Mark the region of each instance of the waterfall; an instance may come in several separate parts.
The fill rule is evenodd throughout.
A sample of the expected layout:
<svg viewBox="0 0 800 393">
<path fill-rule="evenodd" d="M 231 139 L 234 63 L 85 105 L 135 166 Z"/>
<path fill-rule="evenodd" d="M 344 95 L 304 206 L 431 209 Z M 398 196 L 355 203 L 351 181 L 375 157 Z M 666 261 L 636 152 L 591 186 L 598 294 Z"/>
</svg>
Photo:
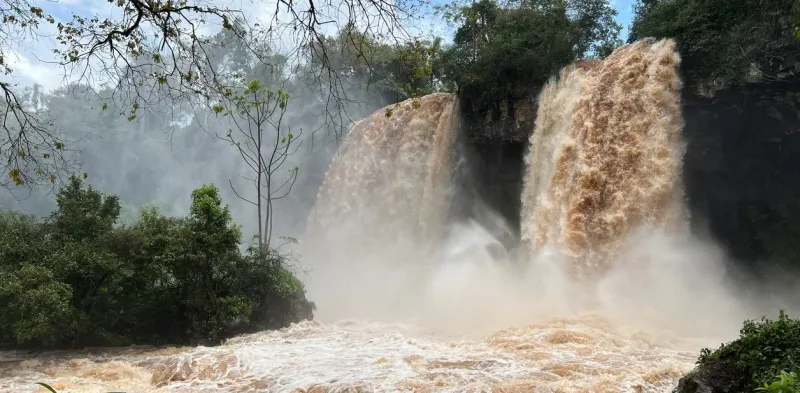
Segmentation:
<svg viewBox="0 0 800 393">
<path fill-rule="evenodd" d="M 404 312 L 413 313 L 416 306 L 413 296 L 424 296 L 424 279 L 446 234 L 446 221 L 452 196 L 451 177 L 459 121 L 458 101 L 452 94 L 435 93 L 382 108 L 353 126 L 332 162 L 318 193 L 316 204 L 309 217 L 306 233 L 300 246 L 309 271 L 308 295 L 316 299 L 320 318 L 363 317 L 396 317 Z"/>
<path fill-rule="evenodd" d="M 385 107 L 354 125 L 331 164 L 317 197 L 317 203 L 309 218 L 308 237 L 317 241 L 323 240 L 328 246 L 336 244 L 352 247 L 396 241 L 400 237 L 416 242 L 435 239 L 441 236 L 450 199 L 450 173 L 458 124 L 458 104 L 453 94 L 436 93 Z"/>
<path fill-rule="evenodd" d="M 540 93 L 537 121 L 532 135 L 522 198 L 522 240 L 533 252 L 549 245 L 563 252 L 570 263 L 565 268 L 572 276 L 581 277 L 602 273 L 610 269 L 612 259 L 632 230 L 644 226 L 649 227 L 686 226 L 681 175 L 684 147 L 681 137 L 682 121 L 679 97 L 681 83 L 678 73 L 679 58 L 674 41 L 646 39 L 617 49 L 605 60 L 578 62 L 563 69 L 557 78 L 550 81 Z"/>
<path fill-rule="evenodd" d="M 47 352 L 26 360 L 20 352 L 0 352 L 0 393 L 34 391 L 33 381 L 46 381 L 59 391 L 218 392 L 480 392 L 670 392 L 683 374 L 694 368 L 697 349 L 735 338 L 741 319 L 755 316 L 724 280 L 723 258 L 714 248 L 688 236 L 681 178 L 682 156 L 679 63 L 674 41 L 648 39 L 616 49 L 607 59 L 576 62 L 562 70 L 540 93 L 538 115 L 532 135 L 522 198 L 522 242 L 535 256 L 524 260 L 532 269 L 509 269 L 511 258 L 489 231 L 472 222 L 457 223 L 445 234 L 448 207 L 453 199 L 451 176 L 457 154 L 458 102 L 452 94 L 434 94 L 384 108 L 354 125 L 329 168 L 308 223 L 302 258 L 316 264 L 308 286 L 309 296 L 318 306 L 314 321 L 304 321 L 279 330 L 242 335 L 215 347 L 130 347 Z M 636 229 L 649 226 L 659 237 Z M 586 295 L 593 301 L 587 308 L 581 303 Z M 557 265 L 566 260 L 564 272 Z"/>
</svg>

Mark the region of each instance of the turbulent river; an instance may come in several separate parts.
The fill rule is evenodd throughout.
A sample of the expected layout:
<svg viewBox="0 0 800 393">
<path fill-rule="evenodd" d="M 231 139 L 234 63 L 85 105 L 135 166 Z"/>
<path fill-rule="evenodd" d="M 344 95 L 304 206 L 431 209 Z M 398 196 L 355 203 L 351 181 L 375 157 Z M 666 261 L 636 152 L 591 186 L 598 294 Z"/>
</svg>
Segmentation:
<svg viewBox="0 0 800 393">
<path fill-rule="evenodd" d="M 529 270 L 522 274 L 502 265 L 488 249 L 493 240 L 477 226 L 466 226 L 449 241 L 444 263 L 426 274 L 416 270 L 397 271 L 389 279 L 363 283 L 361 303 L 349 297 L 324 298 L 317 292 L 319 320 L 305 321 L 280 330 L 235 337 L 219 347 L 98 348 L 40 353 L 0 352 L 0 393 L 47 392 L 34 382 L 46 382 L 60 392 L 286 392 L 670 392 L 682 374 L 691 369 L 700 349 L 734 338 L 743 313 L 729 290 L 705 277 L 717 275 L 712 262 L 718 255 L 699 244 L 672 244 L 661 235 L 636 240 L 637 245 L 656 254 L 631 252 L 630 259 L 644 263 L 639 270 L 620 272 L 598 282 L 591 292 L 582 291 L 549 263 L 553 255 L 539 255 L 541 268 Z M 376 289 L 395 281 L 423 281 L 424 290 L 391 296 Z M 375 304 L 394 305 L 372 320 L 353 312 L 357 319 L 341 319 L 335 315 L 348 315 L 341 299 L 349 299 L 351 310 L 364 310 Z"/>
<path fill-rule="evenodd" d="M 0 392 L 45 392 L 31 383 L 44 380 L 61 392 L 378 392 L 621 392 L 667 392 L 674 386 L 681 373 L 690 369 L 696 356 L 697 343 L 664 334 L 653 335 L 640 330 L 615 327 L 606 319 L 592 314 L 569 318 L 555 318 L 474 337 L 448 337 L 406 325 L 345 321 L 332 324 L 305 322 L 277 331 L 235 338 L 217 348 L 101 349 L 39 355 L 36 359 L 0 365 Z"/>
<path fill-rule="evenodd" d="M 383 109 L 356 124 L 332 163 L 318 195 L 301 254 L 312 265 L 306 278 L 309 296 L 319 306 L 315 318 L 280 330 L 233 338 L 217 348 L 100 348 L 36 354 L 0 352 L 0 392 L 46 392 L 34 383 L 47 382 L 60 392 L 669 392 L 683 373 L 691 369 L 700 349 L 734 338 L 743 317 L 756 316 L 726 283 L 723 253 L 688 233 L 680 175 L 682 158 L 679 59 L 673 41 L 644 40 L 618 49 L 606 59 L 569 65 L 543 89 L 530 145 L 522 202 L 520 247 L 506 251 L 491 228 L 466 219 L 447 221 L 448 206 L 457 196 L 450 185 L 452 169 L 458 165 L 458 100 L 450 94 L 434 94 Z"/>
</svg>

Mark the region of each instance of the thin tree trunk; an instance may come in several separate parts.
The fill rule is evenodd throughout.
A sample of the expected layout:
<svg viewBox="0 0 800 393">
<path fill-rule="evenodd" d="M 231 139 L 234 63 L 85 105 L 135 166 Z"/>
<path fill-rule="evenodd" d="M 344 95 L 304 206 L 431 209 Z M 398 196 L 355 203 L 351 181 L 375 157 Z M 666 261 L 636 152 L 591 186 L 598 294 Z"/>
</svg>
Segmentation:
<svg viewBox="0 0 800 393">
<path fill-rule="evenodd" d="M 266 178 L 267 186 L 267 199 L 265 221 L 265 225 L 264 242 L 268 250 L 269 249 L 271 238 L 272 223 L 271 216 L 272 218 L 271 211 L 271 173 L 267 172 Z"/>
<path fill-rule="evenodd" d="M 261 186 L 263 167 L 263 160 L 261 159 L 262 149 L 262 133 L 263 129 L 259 118 L 256 120 L 260 122 L 257 125 L 257 147 L 256 145 L 258 162 L 257 167 L 258 171 L 257 176 L 257 204 L 259 228 L 259 252 L 263 251 L 263 242 L 262 242 L 264 231 L 262 224 L 262 209 Z"/>
</svg>

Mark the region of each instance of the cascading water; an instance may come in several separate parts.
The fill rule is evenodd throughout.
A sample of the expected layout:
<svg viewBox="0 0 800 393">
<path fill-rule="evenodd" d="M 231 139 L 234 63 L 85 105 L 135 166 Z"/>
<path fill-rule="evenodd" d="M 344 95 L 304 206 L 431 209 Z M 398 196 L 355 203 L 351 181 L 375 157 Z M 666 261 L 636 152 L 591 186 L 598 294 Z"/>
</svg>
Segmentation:
<svg viewBox="0 0 800 393">
<path fill-rule="evenodd" d="M 573 275 L 584 276 L 609 270 L 612 261 L 631 230 L 639 226 L 657 227 L 683 224 L 683 190 L 680 177 L 683 152 L 681 137 L 682 121 L 679 102 L 681 83 L 677 73 L 679 58 L 673 41 L 643 40 L 618 49 L 604 61 L 572 65 L 561 71 L 559 80 L 548 83 L 541 94 L 535 131 L 530 139 L 531 155 L 523 190 L 522 238 L 537 250 L 548 244 L 563 249 L 570 260 L 569 269 Z"/>
<path fill-rule="evenodd" d="M 450 168 L 458 123 L 458 106 L 454 95 L 437 93 L 417 99 L 412 99 L 379 110 L 353 127 L 332 163 L 318 194 L 317 202 L 310 216 L 307 237 L 316 241 L 324 240 L 327 246 L 334 247 L 344 242 L 351 246 L 357 241 L 360 245 L 394 239 L 400 236 L 411 237 L 415 241 L 440 237 L 445 213 L 449 202 Z"/>
<path fill-rule="evenodd" d="M 447 229 L 444 220 L 451 195 L 449 179 L 458 121 L 455 97 L 439 93 L 380 110 L 355 126 L 331 166 L 310 219 L 303 257 L 311 262 L 311 277 L 307 279 L 310 298 L 318 303 L 317 321 L 306 321 L 278 331 L 241 336 L 215 348 L 107 349 L 45 353 L 33 359 L 0 363 L 0 393 L 35 392 L 35 381 L 49 382 L 61 392 L 568 392 L 669 392 L 681 374 L 691 368 L 699 348 L 736 334 L 743 309 L 720 283 L 704 278 L 722 276 L 710 267 L 721 258 L 702 244 L 663 239 L 676 232 L 670 223 L 683 226 L 680 178 L 681 159 L 678 60 L 673 41 L 644 40 L 618 49 L 604 61 L 579 62 L 568 67 L 542 91 L 523 197 L 523 239 L 534 251 L 521 275 L 495 238 L 472 222 Z M 590 287 L 596 300 L 591 311 L 573 308 L 567 298 Z M 663 237 L 651 236 L 637 228 L 661 230 Z M 0 353 L 0 359 L 17 356 Z"/>
<path fill-rule="evenodd" d="M 311 271 L 308 281 L 308 295 L 316 300 L 319 316 L 329 319 L 377 317 L 388 318 L 411 310 L 413 302 L 409 302 L 409 287 L 422 285 L 417 279 L 427 267 L 426 259 L 445 234 L 444 220 L 452 196 L 450 177 L 459 117 L 457 100 L 452 94 L 438 93 L 384 107 L 353 126 L 331 164 L 318 194 L 316 204 L 310 215 L 305 237 L 301 243 L 301 251 Z"/>
</svg>

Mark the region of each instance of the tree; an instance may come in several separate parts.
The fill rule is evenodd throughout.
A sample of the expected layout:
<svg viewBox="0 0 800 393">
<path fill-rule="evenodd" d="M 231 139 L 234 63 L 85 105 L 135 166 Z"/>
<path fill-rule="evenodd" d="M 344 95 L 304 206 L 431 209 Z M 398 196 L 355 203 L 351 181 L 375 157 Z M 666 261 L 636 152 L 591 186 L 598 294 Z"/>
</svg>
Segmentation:
<svg viewBox="0 0 800 393">
<path fill-rule="evenodd" d="M 358 25 L 381 37 L 398 37 L 405 34 L 404 24 L 418 8 L 417 0 L 388 1 L 342 0 L 337 4 L 308 2 L 303 4 L 282 0 L 274 3 L 273 14 L 268 21 L 254 21 L 241 10 L 214 6 L 200 0 L 161 1 L 131 0 L 109 1 L 119 18 L 103 18 L 99 16 L 74 15 L 70 21 L 61 21 L 27 0 L 5 0 L 0 8 L 3 23 L 0 27 L 0 68 L 6 76 L 13 72 L 9 64 L 13 45 L 28 36 L 37 36 L 45 24 L 54 26 L 59 47 L 53 49 L 56 56 L 54 63 L 64 68 L 68 80 L 90 86 L 104 84 L 111 87 L 111 97 L 94 97 L 106 100 L 102 108 L 113 107 L 130 119 L 152 107 L 164 106 L 165 102 L 179 100 L 201 104 L 226 99 L 225 92 L 242 78 L 237 71 L 215 67 L 208 52 L 220 43 L 202 34 L 203 27 L 216 22 L 257 61 L 268 65 L 273 58 L 262 58 L 258 43 L 284 38 L 289 31 L 298 48 L 309 48 L 320 61 L 318 72 L 328 74 L 331 80 L 340 81 L 331 68 L 325 44 L 324 30 L 345 25 Z M 0 141 L 0 159 L 10 180 L 0 184 L 7 188 L 34 184 L 46 181 L 53 183 L 63 174 L 72 171 L 69 162 L 62 154 L 70 142 L 60 137 L 54 124 L 33 107 L 11 82 L 3 81 L 0 86 L 5 99 L 0 107 L 0 116 L 3 120 Z M 325 88 L 329 102 L 347 101 L 347 91 L 342 83 L 336 82 Z M 341 134 L 350 122 L 331 125 L 334 132 Z M 326 106 L 326 110 L 347 111 L 344 105 Z M 343 117 L 330 115 L 332 120 Z M 96 95 L 91 89 L 87 94 Z"/>
<path fill-rule="evenodd" d="M 15 212 L 0 211 L 0 300 L 3 316 L 0 320 L 0 348 L 72 347 L 90 345 L 115 346 L 131 344 L 200 343 L 216 344 L 231 335 L 284 326 L 313 316 L 314 304 L 305 300 L 303 284 L 285 267 L 281 256 L 252 249 L 244 254 L 240 252 L 241 230 L 234 222 L 216 187 L 205 185 L 192 191 L 190 214 L 186 217 L 164 217 L 153 206 L 143 209 L 137 221 L 131 226 L 114 226 L 120 205 L 116 196 L 106 195 L 84 184 L 80 177 L 71 177 L 70 182 L 58 191 L 58 209 L 44 220 Z"/>
<path fill-rule="evenodd" d="M 367 101 L 368 113 L 388 104 L 399 102 L 411 97 L 423 95 L 433 91 L 434 87 L 432 68 L 434 57 L 440 46 L 439 41 L 429 42 L 422 40 L 392 44 L 381 42 L 380 37 L 358 29 L 357 25 L 347 25 L 335 36 L 326 37 L 325 44 L 327 60 L 320 57 L 322 51 L 318 48 L 324 44 L 312 43 L 305 53 L 307 62 L 299 74 L 306 84 L 331 89 L 338 85 L 347 87 L 351 97 L 361 101 Z M 317 71 L 326 61 L 334 72 L 321 74 Z M 316 94 L 323 98 L 322 106 L 326 107 L 343 104 L 341 102 L 328 102 L 323 95 Z M 346 119 L 335 119 L 340 122 Z M 354 119 L 348 117 L 348 122 Z"/>
<path fill-rule="evenodd" d="M 410 98 L 420 97 L 433 92 L 440 88 L 435 62 L 441 52 L 441 38 L 437 38 L 432 41 L 426 41 L 416 40 L 395 48 L 394 52 L 387 67 L 391 74 L 395 90 L 398 90 L 397 102 Z"/>
<path fill-rule="evenodd" d="M 712 91 L 730 85 L 740 85 L 751 81 L 785 79 L 796 74 L 795 65 L 800 58 L 800 40 L 796 35 L 797 18 L 800 11 L 800 4 L 795 0 L 770 0 L 766 1 L 746 0 L 725 1 L 721 0 L 698 1 L 682 0 L 639 0 L 636 6 L 636 14 L 630 30 L 629 41 L 632 42 L 645 37 L 674 38 L 677 42 L 682 58 L 683 73 L 688 85 Z"/>
<path fill-rule="evenodd" d="M 296 179 L 299 168 L 295 167 L 290 169 L 285 179 L 277 178 L 276 173 L 285 163 L 288 157 L 298 150 L 301 142 L 296 142 L 302 133 L 302 129 L 296 136 L 283 122 L 289 98 L 284 90 L 273 91 L 265 87 L 257 80 L 253 80 L 241 94 L 230 93 L 235 97 L 230 101 L 233 105 L 229 108 L 220 103 L 213 106 L 214 112 L 230 119 L 236 132 L 231 127 L 226 135 L 219 137 L 235 146 L 242 158 L 254 172 L 254 177 L 245 179 L 252 181 L 255 187 L 255 202 L 241 195 L 229 179 L 231 187 L 239 198 L 256 207 L 258 219 L 258 244 L 260 250 L 269 249 L 273 226 L 273 201 L 285 198 L 289 194 Z"/>
<path fill-rule="evenodd" d="M 620 27 L 613 19 L 617 12 L 604 0 L 581 1 L 577 0 L 516 0 L 503 3 L 493 0 L 481 0 L 466 6 L 456 1 L 438 9 L 449 22 L 458 25 L 452 45 L 443 51 L 436 67 L 444 80 L 457 87 L 466 116 L 476 119 L 484 118 L 489 113 L 496 115 L 500 110 L 499 103 L 514 100 L 515 96 L 525 89 L 535 89 L 566 65 L 582 57 L 601 57 L 617 46 Z"/>
<path fill-rule="evenodd" d="M 38 341 L 45 345 L 61 341 L 69 332 L 69 321 L 71 317 L 70 299 L 73 293 L 69 286 L 55 280 L 53 271 L 42 264 L 48 253 L 46 245 L 46 231 L 34 217 L 14 212 L 0 212 L 0 283 L 0 306 L 4 310 L 3 317 L 0 321 L 0 343 L 13 343 L 20 344 L 32 341 Z"/>
<path fill-rule="evenodd" d="M 188 253 L 182 264 L 183 273 L 189 276 L 194 283 L 193 288 L 184 288 L 190 292 L 187 314 L 191 321 L 192 335 L 208 338 L 212 341 L 219 341 L 228 322 L 241 315 L 249 315 L 250 309 L 248 300 L 239 296 L 233 296 L 218 289 L 233 277 L 227 277 L 239 255 L 238 249 L 241 239 L 241 230 L 232 220 L 228 206 L 223 206 L 218 189 L 212 185 L 207 185 L 193 191 L 189 218 L 186 226 Z"/>
</svg>

